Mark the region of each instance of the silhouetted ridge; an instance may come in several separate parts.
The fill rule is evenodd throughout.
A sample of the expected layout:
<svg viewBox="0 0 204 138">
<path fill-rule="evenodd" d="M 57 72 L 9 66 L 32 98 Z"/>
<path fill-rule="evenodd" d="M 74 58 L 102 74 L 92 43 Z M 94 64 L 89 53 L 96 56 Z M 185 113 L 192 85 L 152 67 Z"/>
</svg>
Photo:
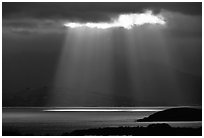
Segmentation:
<svg viewBox="0 0 204 138">
<path fill-rule="evenodd" d="M 96 136 L 130 136 L 128 135 L 135 136 L 201 136 L 202 134 L 202 129 L 201 127 L 197 128 L 174 128 L 167 124 L 163 123 L 161 124 L 151 124 L 146 127 L 111 127 L 101 128 L 82 130 L 76 130 L 70 133 L 64 133 L 61 135 L 66 136 L 89 136 L 87 135 Z"/>
<path fill-rule="evenodd" d="M 173 109 L 169 109 L 162 111 L 157 112 L 153 114 L 148 117 L 146 117 L 142 119 L 139 119 L 136 121 L 140 122 L 144 122 L 161 121 L 202 121 L 202 111 L 201 109 L 185 108 L 171 108 Z"/>
</svg>

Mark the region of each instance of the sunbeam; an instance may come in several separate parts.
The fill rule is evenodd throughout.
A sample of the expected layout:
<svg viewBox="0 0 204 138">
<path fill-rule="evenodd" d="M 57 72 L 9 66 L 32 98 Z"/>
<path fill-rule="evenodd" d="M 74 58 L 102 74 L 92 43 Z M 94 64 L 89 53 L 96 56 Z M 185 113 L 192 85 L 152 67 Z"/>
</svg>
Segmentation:
<svg viewBox="0 0 204 138">
<path fill-rule="evenodd" d="M 202 2 L 178 2 L 174 3 L 154 2 L 50 2 L 2 2 L 2 136 L 9 136 L 33 136 L 59 136 L 81 136 L 85 135 L 104 136 L 122 136 L 126 135 L 137 136 L 155 135 L 160 136 L 193 136 L 202 135 Z"/>
<path fill-rule="evenodd" d="M 67 34 L 66 38 L 59 61 L 58 69 L 55 75 L 54 89 L 52 93 L 52 97 L 49 102 L 56 106 L 90 106 L 106 106 L 111 105 L 116 106 L 133 106 L 140 105 L 149 95 L 145 93 L 161 87 L 155 96 L 151 96 L 152 101 L 158 98 L 158 95 L 163 97 L 163 104 L 168 104 L 168 97 L 172 97 L 171 92 L 167 95 L 163 95 L 164 87 L 168 87 L 175 86 L 168 91 L 179 91 L 179 88 L 176 83 L 176 74 L 165 67 L 171 64 L 171 60 L 166 50 L 167 44 L 162 34 L 162 28 L 158 27 L 153 28 L 148 25 L 130 30 L 119 29 L 103 30 L 85 28 L 67 29 Z M 157 67 L 162 67 L 161 70 L 166 72 L 165 78 L 168 79 L 168 84 L 165 83 L 160 86 L 155 81 L 155 84 L 149 84 L 150 81 L 157 80 L 158 75 L 162 79 L 163 77 L 158 74 Z M 152 64 L 156 64 L 152 71 Z M 177 96 L 178 100 L 182 97 Z M 144 83 L 145 80 L 147 84 Z"/>
</svg>

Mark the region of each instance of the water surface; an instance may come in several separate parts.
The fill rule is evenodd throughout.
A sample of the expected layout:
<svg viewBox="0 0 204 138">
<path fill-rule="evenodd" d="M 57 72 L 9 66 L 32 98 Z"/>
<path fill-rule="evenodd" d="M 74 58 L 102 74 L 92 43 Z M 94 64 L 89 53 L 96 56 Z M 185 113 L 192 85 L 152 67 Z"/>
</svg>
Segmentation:
<svg viewBox="0 0 204 138">
<path fill-rule="evenodd" d="M 159 123 L 157 122 L 136 122 L 136 120 L 146 117 L 158 111 L 166 109 L 165 107 L 149 107 L 141 108 L 143 107 L 137 108 L 129 107 L 123 108 L 63 108 L 57 107 L 59 108 L 3 108 L 2 119 L 3 124 L 3 128 L 11 128 L 20 131 L 25 134 L 30 133 L 34 133 L 38 135 L 44 134 L 59 135 L 65 132 L 70 132 L 74 130 L 83 129 L 93 128 L 112 127 L 126 126 L 130 127 L 141 126 L 146 126 L 153 123 Z M 167 123 L 174 127 L 199 127 L 202 125 L 201 121 L 197 121 L 193 122 L 159 122 L 162 123 Z"/>
</svg>

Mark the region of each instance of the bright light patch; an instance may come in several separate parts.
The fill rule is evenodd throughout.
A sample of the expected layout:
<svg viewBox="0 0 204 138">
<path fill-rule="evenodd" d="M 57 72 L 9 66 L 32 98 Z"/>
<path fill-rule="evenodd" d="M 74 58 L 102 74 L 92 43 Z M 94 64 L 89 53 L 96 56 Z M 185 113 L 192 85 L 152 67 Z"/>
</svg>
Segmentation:
<svg viewBox="0 0 204 138">
<path fill-rule="evenodd" d="M 154 112 L 158 111 L 162 111 L 159 109 L 47 109 L 42 111 L 49 112 L 71 112 L 69 111 L 76 112 L 83 112 L 81 111 L 85 112 L 83 111 L 92 112 L 119 112 L 124 111 L 133 112 L 137 111 L 137 112 L 141 111 L 140 112 L 156 111 Z"/>
<path fill-rule="evenodd" d="M 81 23 L 71 22 L 63 24 L 67 27 L 73 28 L 84 27 L 95 28 L 102 29 L 106 29 L 116 27 L 122 27 L 126 29 L 130 29 L 135 26 L 138 26 L 146 24 L 157 24 L 164 25 L 166 23 L 163 16 L 161 15 L 154 15 L 153 16 L 152 11 L 146 11 L 145 13 L 129 14 L 121 14 L 117 19 L 113 19 L 113 21 L 111 22 L 106 22 L 92 23 L 94 22 Z"/>
</svg>

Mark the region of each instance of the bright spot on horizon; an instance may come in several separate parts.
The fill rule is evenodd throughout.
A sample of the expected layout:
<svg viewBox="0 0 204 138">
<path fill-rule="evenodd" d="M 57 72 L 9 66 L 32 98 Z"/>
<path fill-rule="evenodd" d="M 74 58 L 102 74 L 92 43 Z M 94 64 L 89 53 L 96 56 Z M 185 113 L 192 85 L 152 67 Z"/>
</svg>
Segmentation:
<svg viewBox="0 0 204 138">
<path fill-rule="evenodd" d="M 147 111 L 145 112 L 152 111 L 156 111 L 154 112 L 158 111 L 162 111 L 162 109 L 46 109 L 42 111 L 49 112 L 71 112 L 69 111 L 76 112 L 80 112 L 84 111 L 89 112 L 97 112 L 95 111 L 100 112 L 117 112 L 126 111 L 130 112 L 131 111 L 133 112 L 138 111 L 136 112 L 141 111 L 139 112 L 144 111 L 142 112 Z"/>
<path fill-rule="evenodd" d="M 126 14 L 122 14 L 116 19 L 115 19 L 111 22 L 100 22 L 96 23 L 92 22 L 83 23 L 75 22 L 69 22 L 64 24 L 64 26 L 72 28 L 86 27 L 90 28 L 105 29 L 118 27 L 122 27 L 126 29 L 130 29 L 135 26 L 140 26 L 146 24 L 154 24 L 165 25 L 166 23 L 164 17 L 161 15 L 154 15 L 153 16 L 152 11 L 149 10 L 143 13 Z"/>
</svg>

